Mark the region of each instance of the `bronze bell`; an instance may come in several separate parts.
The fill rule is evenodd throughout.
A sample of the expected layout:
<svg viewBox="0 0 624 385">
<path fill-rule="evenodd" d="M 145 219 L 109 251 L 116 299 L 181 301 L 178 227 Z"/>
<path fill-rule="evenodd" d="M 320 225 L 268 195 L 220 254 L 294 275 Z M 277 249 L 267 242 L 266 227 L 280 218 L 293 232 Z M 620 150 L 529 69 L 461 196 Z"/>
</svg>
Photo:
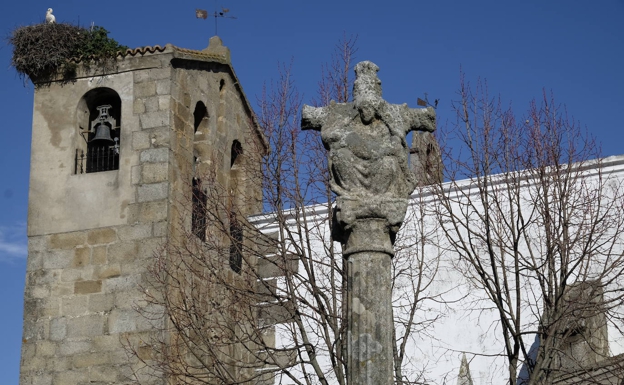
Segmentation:
<svg viewBox="0 0 624 385">
<path fill-rule="evenodd" d="M 88 142 L 103 141 L 114 142 L 110 134 L 110 127 L 106 124 L 98 124 L 95 128 L 96 132 L 94 137 Z"/>
</svg>

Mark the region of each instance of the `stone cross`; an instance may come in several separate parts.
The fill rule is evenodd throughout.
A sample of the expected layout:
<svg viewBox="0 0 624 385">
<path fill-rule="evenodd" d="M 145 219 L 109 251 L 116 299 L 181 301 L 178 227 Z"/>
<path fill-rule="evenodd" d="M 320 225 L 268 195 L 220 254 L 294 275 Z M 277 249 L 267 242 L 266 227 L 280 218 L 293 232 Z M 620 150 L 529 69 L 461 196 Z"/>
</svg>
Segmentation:
<svg viewBox="0 0 624 385">
<path fill-rule="evenodd" d="M 347 267 L 348 363 L 347 381 L 349 385 L 389 385 L 393 383 L 393 326 L 391 302 L 391 261 L 395 237 L 405 217 L 409 196 L 417 185 L 416 178 L 408 165 L 409 150 L 405 135 L 414 130 L 431 132 L 435 130 L 435 112 L 433 108 L 413 109 L 406 105 L 391 105 L 381 98 L 381 81 L 377 76 L 378 66 L 365 60 L 355 66 L 356 77 L 353 88 L 353 103 L 337 103 L 332 101 L 329 106 L 319 107 L 304 106 L 302 113 L 302 129 L 319 130 L 325 147 L 329 150 L 328 163 L 331 173 L 331 189 L 337 195 L 332 232 L 336 240 L 342 243 L 343 256 L 347 261 Z"/>
</svg>

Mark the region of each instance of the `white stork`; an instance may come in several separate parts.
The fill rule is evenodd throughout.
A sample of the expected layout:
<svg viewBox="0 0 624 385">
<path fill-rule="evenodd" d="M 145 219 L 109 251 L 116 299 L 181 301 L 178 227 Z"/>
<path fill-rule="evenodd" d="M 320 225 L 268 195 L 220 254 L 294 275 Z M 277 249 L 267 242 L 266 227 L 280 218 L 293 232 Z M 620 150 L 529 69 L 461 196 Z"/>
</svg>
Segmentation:
<svg viewBox="0 0 624 385">
<path fill-rule="evenodd" d="M 52 8 L 48 8 L 45 17 L 46 23 L 50 24 L 55 23 L 55 16 L 52 14 L 53 10 Z"/>
</svg>

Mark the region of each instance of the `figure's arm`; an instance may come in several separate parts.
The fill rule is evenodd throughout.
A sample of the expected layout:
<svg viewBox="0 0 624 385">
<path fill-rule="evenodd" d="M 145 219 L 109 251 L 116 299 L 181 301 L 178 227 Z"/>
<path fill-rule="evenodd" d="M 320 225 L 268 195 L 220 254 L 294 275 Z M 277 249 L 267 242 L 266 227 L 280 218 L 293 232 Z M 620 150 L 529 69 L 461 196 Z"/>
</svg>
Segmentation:
<svg viewBox="0 0 624 385">
<path fill-rule="evenodd" d="M 435 131 L 436 127 L 436 116 L 435 109 L 431 107 L 426 108 L 407 109 L 406 114 L 408 115 L 404 117 L 408 127 L 408 131 L 424 131 L 431 132 Z"/>
<path fill-rule="evenodd" d="M 327 107 L 315 107 L 304 105 L 302 110 L 301 129 L 304 130 L 313 130 L 320 131 L 325 121 L 328 114 Z"/>
</svg>

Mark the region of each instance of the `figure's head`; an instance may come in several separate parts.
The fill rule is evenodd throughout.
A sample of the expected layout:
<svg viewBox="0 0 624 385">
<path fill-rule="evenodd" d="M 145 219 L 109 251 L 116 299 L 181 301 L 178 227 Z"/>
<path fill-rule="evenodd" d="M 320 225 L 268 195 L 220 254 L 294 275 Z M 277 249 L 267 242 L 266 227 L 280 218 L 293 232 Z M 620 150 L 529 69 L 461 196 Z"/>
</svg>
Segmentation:
<svg viewBox="0 0 624 385">
<path fill-rule="evenodd" d="M 377 65 L 369 61 L 364 61 L 359 63 L 355 67 L 355 71 L 356 77 L 354 82 L 353 91 L 354 98 L 371 99 L 381 98 L 382 94 L 381 83 L 377 75 L 379 68 Z"/>
<path fill-rule="evenodd" d="M 381 82 L 377 76 L 379 67 L 370 61 L 364 61 L 359 63 L 355 67 L 355 72 L 356 76 L 353 88 L 353 94 L 354 102 L 360 113 L 362 119 L 364 123 L 370 123 L 375 116 L 378 108 L 382 102 L 382 95 Z"/>
<path fill-rule="evenodd" d="M 52 8 L 48 8 L 47 11 L 48 15 L 49 14 L 53 12 L 53 9 Z"/>
</svg>

